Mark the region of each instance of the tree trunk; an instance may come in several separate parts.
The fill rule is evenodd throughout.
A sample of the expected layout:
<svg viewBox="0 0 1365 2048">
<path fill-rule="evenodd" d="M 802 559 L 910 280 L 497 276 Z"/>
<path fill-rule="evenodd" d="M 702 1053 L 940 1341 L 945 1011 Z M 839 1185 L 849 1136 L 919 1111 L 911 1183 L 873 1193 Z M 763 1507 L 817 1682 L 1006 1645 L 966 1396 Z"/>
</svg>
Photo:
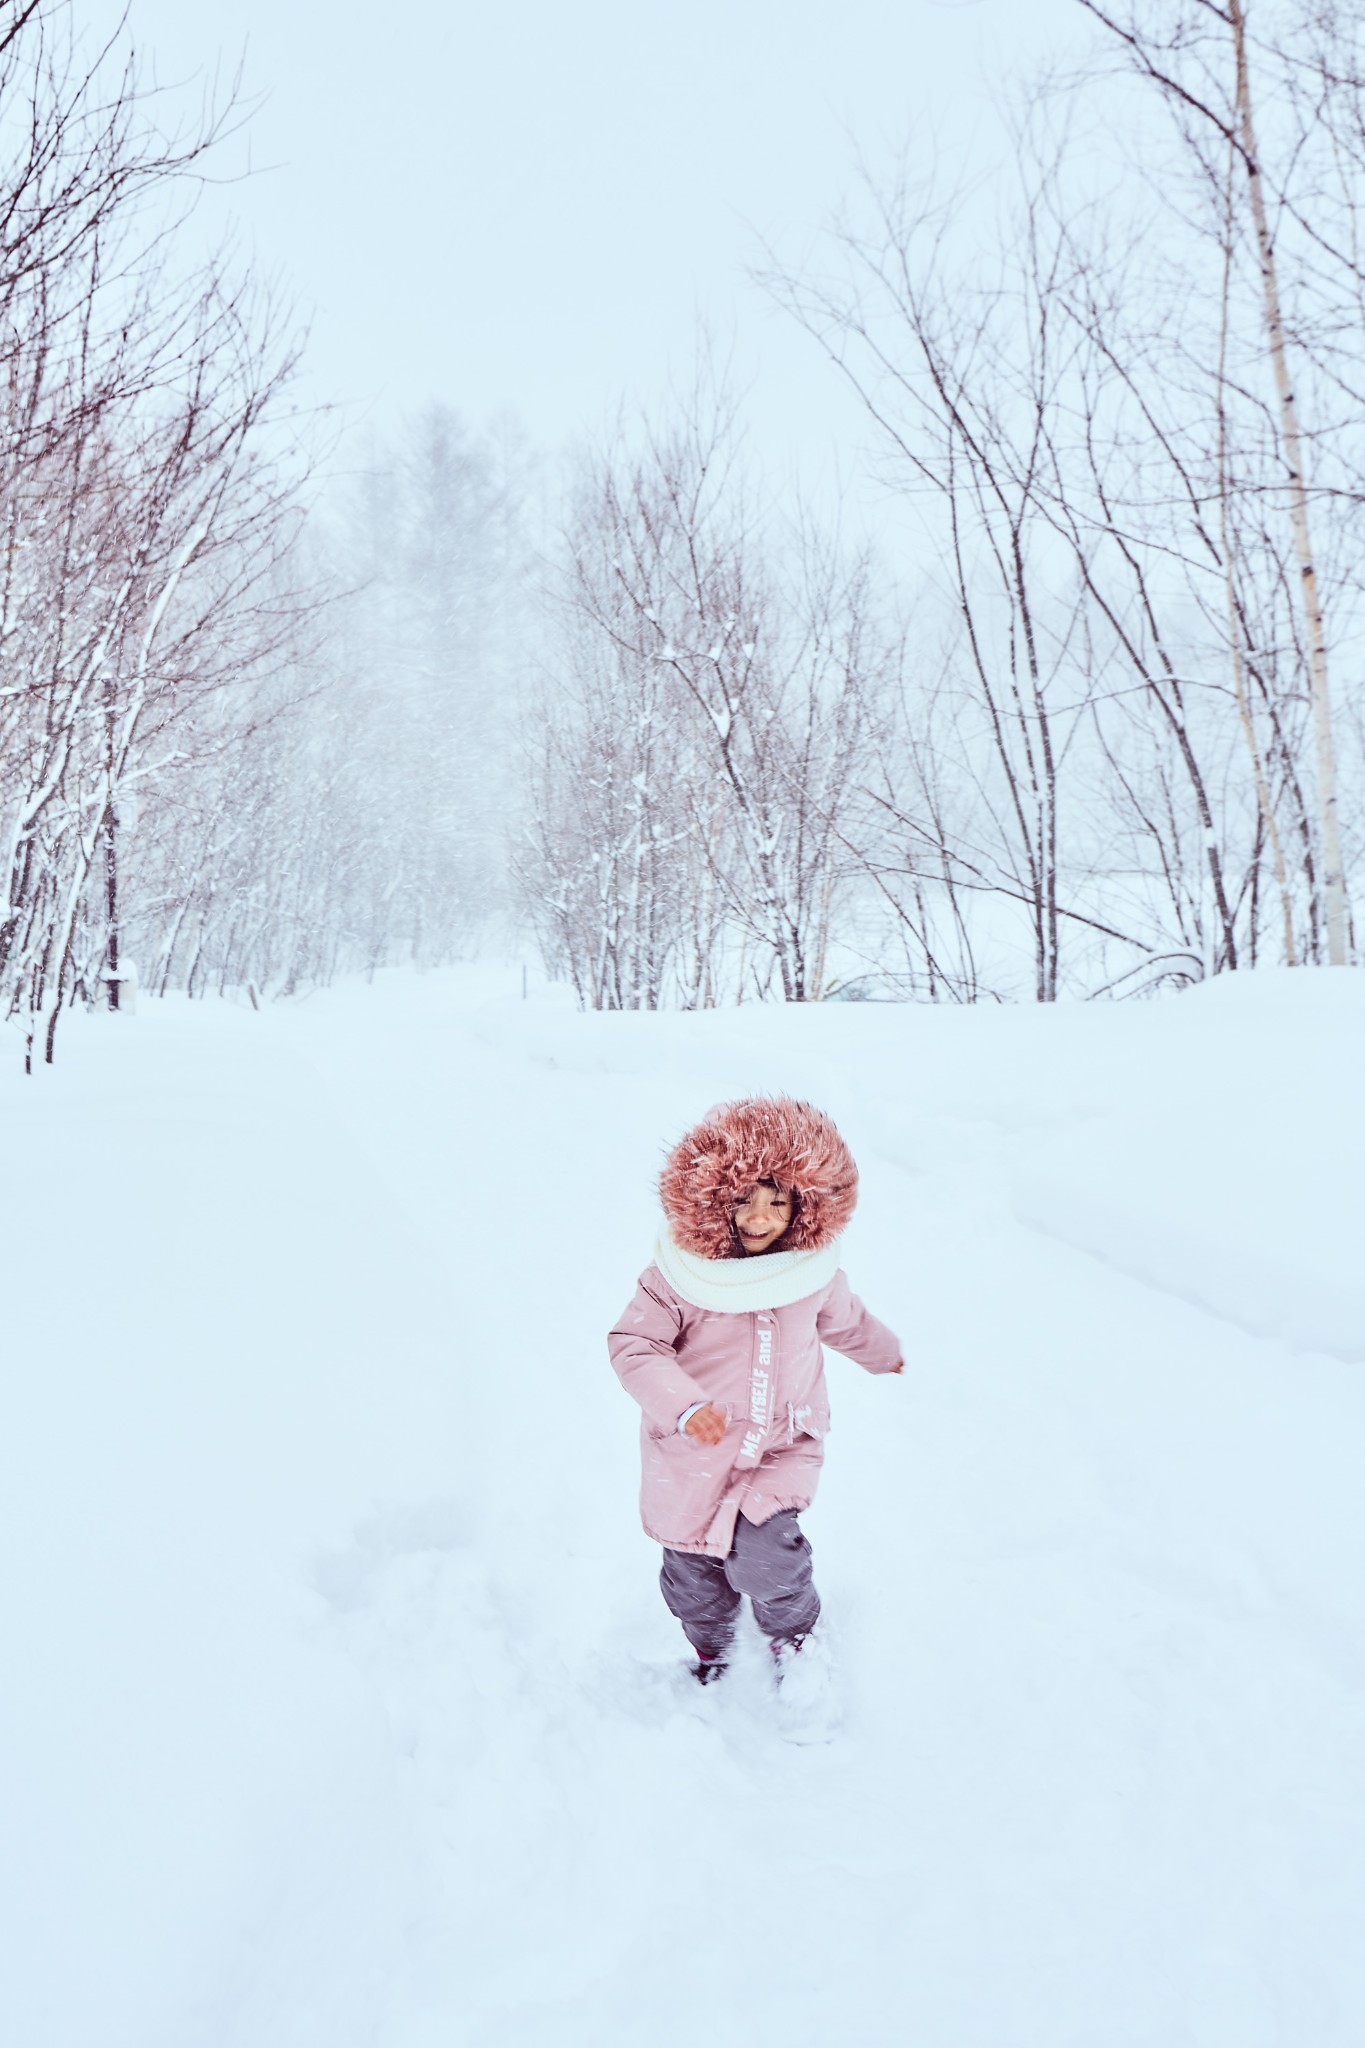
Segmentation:
<svg viewBox="0 0 1365 2048">
<path fill-rule="evenodd" d="M 1228 15 L 1235 46 L 1237 111 L 1260 262 L 1268 343 L 1278 392 L 1295 548 L 1299 563 L 1308 649 L 1309 680 L 1316 745 L 1320 831 L 1323 851 L 1325 907 L 1329 964 L 1344 965 L 1348 957 L 1345 877 L 1339 825 L 1335 751 L 1332 729 L 1325 635 L 1311 537 L 1297 404 L 1288 365 L 1273 242 L 1268 221 L 1256 145 L 1247 56 L 1245 16 L 1241 0 L 1229 0 Z"/>
</svg>

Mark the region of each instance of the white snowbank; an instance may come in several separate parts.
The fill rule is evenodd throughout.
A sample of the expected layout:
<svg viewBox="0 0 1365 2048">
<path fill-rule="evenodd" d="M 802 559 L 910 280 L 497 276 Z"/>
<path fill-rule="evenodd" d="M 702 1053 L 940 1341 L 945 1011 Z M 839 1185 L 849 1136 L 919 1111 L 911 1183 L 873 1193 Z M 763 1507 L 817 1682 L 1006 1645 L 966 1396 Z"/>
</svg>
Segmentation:
<svg viewBox="0 0 1365 2048">
<path fill-rule="evenodd" d="M 473 972 L 343 989 L 284 1010 L 150 1002 L 136 1018 L 73 1019 L 53 1074 L 0 1073 L 8 1171 L 0 1207 L 10 1277 L 5 1448 L 4 1945 L 6 2037 L 30 2048 L 634 2048 L 634 2043 L 967 2048 L 1354 2048 L 1364 2007 L 1365 1739 L 1358 1449 L 1365 1412 L 1365 1292 L 1358 1283 L 1365 975 L 1262 975 L 1153 1005 L 973 1012 L 857 1006 L 584 1019 L 555 995 L 519 1002 L 519 976 Z M 658 1556 L 634 1525 L 635 1417 L 605 1365 L 602 1336 L 647 1258 L 661 1145 L 721 1096 L 779 1087 L 813 1096 L 840 1118 L 864 1166 L 864 1201 L 847 1247 L 853 1283 L 904 1335 L 912 1372 L 889 1384 L 832 1361 L 835 1426 L 822 1498 L 807 1520 L 849 1699 L 846 1732 L 828 1751 L 795 1751 L 775 1741 L 757 1668 L 708 1693 L 676 1684 L 679 1641 L 652 1585 Z"/>
<path fill-rule="evenodd" d="M 1365 1363 L 1365 1287 L 1361 1267 L 1362 1194 L 1361 975 L 1280 973 L 1214 983 L 1178 1003 L 1116 1014 L 1109 1101 L 1084 1130 L 1063 1132 L 1021 1170 L 1015 1184 L 1019 1216 L 1148 1283 L 1178 1295 L 1254 1335 L 1275 1336 L 1291 1346 Z"/>
</svg>

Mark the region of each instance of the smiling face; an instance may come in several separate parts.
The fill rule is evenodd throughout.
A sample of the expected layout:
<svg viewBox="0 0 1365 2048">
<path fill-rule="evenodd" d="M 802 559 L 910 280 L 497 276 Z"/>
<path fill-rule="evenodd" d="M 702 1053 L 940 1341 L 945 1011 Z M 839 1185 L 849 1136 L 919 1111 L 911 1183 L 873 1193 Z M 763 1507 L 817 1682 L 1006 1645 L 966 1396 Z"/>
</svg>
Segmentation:
<svg viewBox="0 0 1365 2048">
<path fill-rule="evenodd" d="M 757 1183 L 743 1198 L 734 1212 L 734 1228 L 743 1253 L 752 1256 L 773 1250 L 788 1228 L 793 1216 L 792 1197 L 769 1179 Z"/>
</svg>

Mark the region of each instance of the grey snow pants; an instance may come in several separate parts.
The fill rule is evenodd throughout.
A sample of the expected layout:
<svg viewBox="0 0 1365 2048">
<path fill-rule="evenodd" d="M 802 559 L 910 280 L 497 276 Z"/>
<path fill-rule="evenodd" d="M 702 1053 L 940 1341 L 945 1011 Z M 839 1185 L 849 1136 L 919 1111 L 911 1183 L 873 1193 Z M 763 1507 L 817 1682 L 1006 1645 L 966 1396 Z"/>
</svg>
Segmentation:
<svg viewBox="0 0 1365 2048">
<path fill-rule="evenodd" d="M 700 1658 L 721 1657 L 730 1642 L 742 1595 L 750 1597 L 758 1626 L 771 1638 L 802 1634 L 813 1627 L 821 1608 L 812 1578 L 811 1546 L 798 1525 L 796 1510 L 782 1510 L 759 1526 L 738 1515 L 732 1549 L 725 1559 L 665 1548 L 660 1580 L 663 1596 Z"/>
</svg>

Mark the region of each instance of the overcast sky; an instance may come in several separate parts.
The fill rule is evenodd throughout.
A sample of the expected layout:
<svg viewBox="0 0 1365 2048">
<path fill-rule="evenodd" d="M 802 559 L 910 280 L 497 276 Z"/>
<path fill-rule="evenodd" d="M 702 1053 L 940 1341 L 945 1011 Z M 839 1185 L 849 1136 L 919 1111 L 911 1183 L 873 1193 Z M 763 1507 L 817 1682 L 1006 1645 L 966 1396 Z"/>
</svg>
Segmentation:
<svg viewBox="0 0 1365 2048">
<path fill-rule="evenodd" d="M 245 53 L 248 88 L 265 96 L 249 134 L 259 175 L 224 196 L 260 255 L 311 313 L 310 394 L 340 399 L 380 422 L 437 396 L 478 422 L 509 410 L 546 446 L 600 422 L 622 393 L 648 398 L 687 362 L 698 313 L 732 342 L 751 392 L 755 439 L 769 461 L 818 465 L 847 423 L 827 370 L 746 279 L 760 233 L 798 253 L 850 182 L 854 144 L 875 164 L 913 134 L 927 155 L 937 142 L 991 152 L 991 82 L 1086 38 L 1077 0 L 571 0 L 472 4 L 451 0 L 132 0 L 133 29 L 163 82 L 202 76 Z"/>
</svg>

